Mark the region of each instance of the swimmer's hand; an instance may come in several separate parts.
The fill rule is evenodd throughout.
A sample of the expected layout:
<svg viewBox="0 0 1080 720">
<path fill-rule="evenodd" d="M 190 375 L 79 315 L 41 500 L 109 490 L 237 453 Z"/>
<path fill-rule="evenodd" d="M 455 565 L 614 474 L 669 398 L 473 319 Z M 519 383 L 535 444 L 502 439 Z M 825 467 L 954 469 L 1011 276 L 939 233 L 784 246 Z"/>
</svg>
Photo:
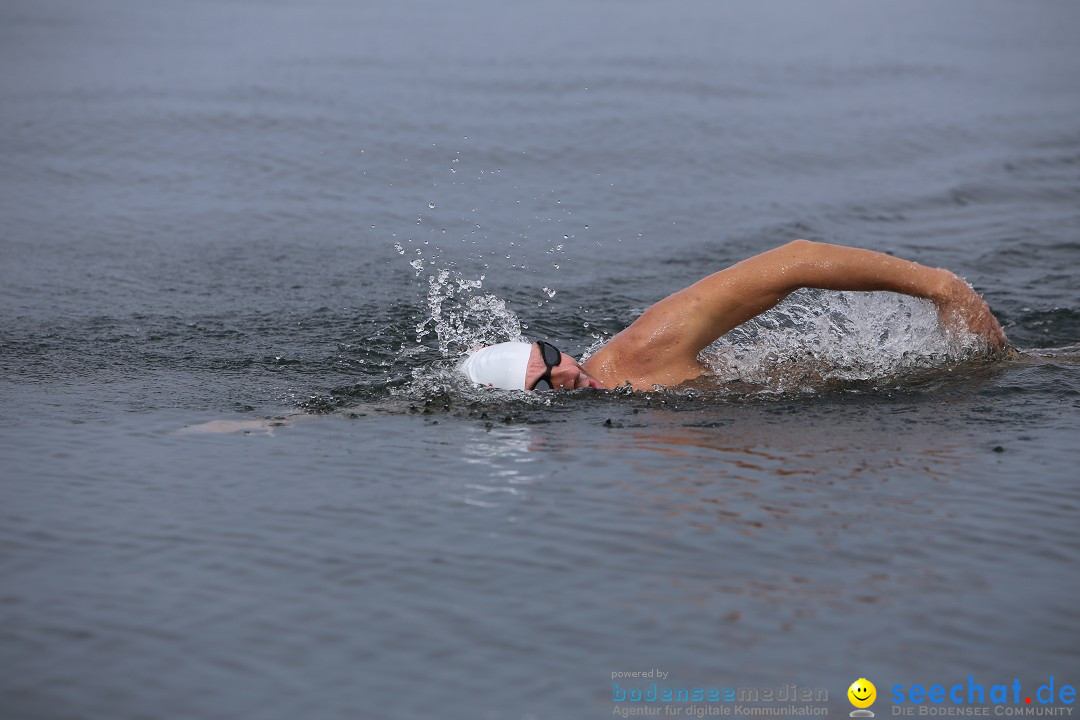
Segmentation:
<svg viewBox="0 0 1080 720">
<path fill-rule="evenodd" d="M 929 298 L 937 305 L 940 320 L 947 331 L 966 330 L 986 339 L 992 351 L 1000 351 L 1009 343 L 1000 325 L 981 296 L 964 280 L 948 270 L 939 269 L 940 277 L 938 286 Z"/>
</svg>

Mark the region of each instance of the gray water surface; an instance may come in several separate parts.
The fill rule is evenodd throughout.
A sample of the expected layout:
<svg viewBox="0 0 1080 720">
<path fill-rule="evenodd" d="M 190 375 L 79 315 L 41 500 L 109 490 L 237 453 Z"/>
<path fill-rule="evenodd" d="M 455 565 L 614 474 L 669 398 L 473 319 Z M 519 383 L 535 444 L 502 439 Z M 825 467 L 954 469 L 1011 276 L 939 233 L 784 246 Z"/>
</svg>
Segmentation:
<svg viewBox="0 0 1080 720">
<path fill-rule="evenodd" d="M 9 718 L 583 718 L 612 716 L 612 672 L 663 669 L 678 685 L 827 688 L 831 717 L 851 711 L 844 692 L 860 676 L 877 683 L 879 716 L 889 714 L 893 684 L 1008 683 L 1080 683 L 1079 555 L 1080 297 L 1080 7 L 1068 2 L 567 3 L 101 2 L 14 2 L 0 6 L 0 717 Z M 959 272 L 984 294 L 1020 352 L 1000 360 L 916 359 L 914 367 L 872 353 L 853 371 L 850 351 L 904 335 L 906 307 L 886 297 L 858 306 L 814 293 L 800 297 L 846 329 L 810 359 L 842 374 L 780 390 L 736 383 L 678 393 L 578 393 L 520 398 L 468 389 L 446 372 L 465 337 L 447 330 L 470 298 L 491 297 L 489 338 L 517 330 L 580 354 L 621 329 L 651 303 L 712 271 L 798 236 L 873 248 Z M 777 345 L 794 358 L 802 346 L 764 330 L 737 340 L 746 374 Z"/>
</svg>

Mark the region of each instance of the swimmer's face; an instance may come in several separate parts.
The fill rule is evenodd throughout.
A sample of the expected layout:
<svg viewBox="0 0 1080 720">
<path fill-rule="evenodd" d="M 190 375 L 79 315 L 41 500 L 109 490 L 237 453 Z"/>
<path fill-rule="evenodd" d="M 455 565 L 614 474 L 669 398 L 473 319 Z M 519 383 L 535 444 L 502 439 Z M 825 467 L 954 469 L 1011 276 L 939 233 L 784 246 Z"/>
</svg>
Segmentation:
<svg viewBox="0 0 1080 720">
<path fill-rule="evenodd" d="M 603 388 L 602 384 L 587 374 L 582 368 L 580 364 L 566 353 L 562 353 L 560 363 L 551 368 L 551 387 L 556 390 L 566 390 L 588 388 L 588 387 Z M 526 388 L 532 388 L 547 370 L 539 345 L 534 342 L 526 377 Z"/>
</svg>

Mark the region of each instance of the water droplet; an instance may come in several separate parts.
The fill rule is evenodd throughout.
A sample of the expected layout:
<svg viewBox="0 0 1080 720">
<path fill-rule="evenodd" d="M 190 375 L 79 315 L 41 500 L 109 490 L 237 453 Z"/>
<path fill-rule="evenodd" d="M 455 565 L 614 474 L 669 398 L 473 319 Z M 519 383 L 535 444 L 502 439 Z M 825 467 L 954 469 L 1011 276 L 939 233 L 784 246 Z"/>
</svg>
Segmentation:
<svg viewBox="0 0 1080 720">
<path fill-rule="evenodd" d="M 559 264 L 555 263 L 556 264 L 553 264 L 554 269 L 558 269 L 560 268 Z"/>
<path fill-rule="evenodd" d="M 583 322 L 583 328 L 587 328 L 586 329 L 590 327 L 590 323 L 586 321 L 587 322 Z"/>
<path fill-rule="evenodd" d="M 586 230 L 589 229 L 589 225 L 587 224 L 585 225 L 584 226 L 584 227 Z"/>
<path fill-rule="evenodd" d="M 568 235 L 564 235 L 563 238 L 564 240 L 568 240 L 569 238 L 569 236 Z"/>
<path fill-rule="evenodd" d="M 436 206 L 434 202 L 429 202 L 428 205 L 429 209 L 435 209 Z"/>
<path fill-rule="evenodd" d="M 542 288 L 549 298 L 553 298 L 556 293 L 555 289 L 548 288 L 546 285 Z"/>
<path fill-rule="evenodd" d="M 393 247 L 397 250 L 398 254 L 403 255 L 405 251 L 403 247 L 398 243 L 394 243 Z"/>
</svg>

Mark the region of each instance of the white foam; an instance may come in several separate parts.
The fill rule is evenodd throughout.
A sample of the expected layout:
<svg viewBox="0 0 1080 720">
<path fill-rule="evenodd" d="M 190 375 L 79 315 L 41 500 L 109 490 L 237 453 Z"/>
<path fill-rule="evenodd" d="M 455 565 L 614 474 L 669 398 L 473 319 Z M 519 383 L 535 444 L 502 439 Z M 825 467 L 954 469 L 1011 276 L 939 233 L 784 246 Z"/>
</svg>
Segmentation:
<svg viewBox="0 0 1080 720">
<path fill-rule="evenodd" d="M 941 328 L 935 306 L 928 301 L 892 293 L 833 292 L 802 289 L 775 308 L 729 332 L 707 348 L 700 356 L 720 383 L 741 381 L 779 392 L 811 390 L 822 382 L 868 380 L 968 359 L 986 350 L 986 344 L 972 333 L 946 333 Z"/>
</svg>

